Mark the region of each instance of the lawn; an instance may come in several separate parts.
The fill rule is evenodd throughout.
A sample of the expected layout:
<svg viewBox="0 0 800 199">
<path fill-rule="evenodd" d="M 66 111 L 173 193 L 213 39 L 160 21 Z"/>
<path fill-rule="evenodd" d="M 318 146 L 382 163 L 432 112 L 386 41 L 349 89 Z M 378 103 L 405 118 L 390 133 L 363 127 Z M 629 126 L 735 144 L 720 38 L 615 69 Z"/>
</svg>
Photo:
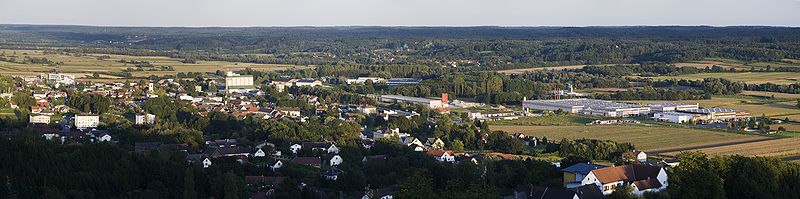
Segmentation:
<svg viewBox="0 0 800 199">
<path fill-rule="evenodd" d="M 58 54 L 45 54 L 39 50 L 4 50 L 0 49 L 0 51 L 7 58 L 15 57 L 19 60 L 26 56 L 41 58 L 43 57 L 55 62 L 63 62 L 63 65 L 52 66 L 48 66 L 37 64 L 20 64 L 8 62 L 0 62 L 0 74 L 11 75 L 36 75 L 53 70 L 57 70 L 63 73 L 73 74 L 80 78 L 91 76 L 91 72 L 120 72 L 128 68 L 136 68 L 134 64 L 121 63 L 120 60 L 147 61 L 154 65 L 156 69 L 161 66 L 171 66 L 175 71 L 134 71 L 130 73 L 136 77 L 146 77 L 152 75 L 160 76 L 167 75 L 174 75 L 181 72 L 214 72 L 218 70 L 228 71 L 241 70 L 247 68 L 264 71 L 309 68 L 306 66 L 301 66 L 281 64 L 263 64 L 243 63 L 219 61 L 197 61 L 197 63 L 182 63 L 180 59 L 165 57 L 143 56 L 112 55 L 108 54 L 91 54 L 84 56 L 77 56 Z M 99 60 L 99 56 L 109 56 L 110 58 Z M 116 78 L 113 76 L 106 76 L 103 78 Z"/>
<path fill-rule="evenodd" d="M 772 97 L 780 99 L 800 99 L 800 94 L 781 93 L 777 92 L 756 91 L 750 91 L 746 90 L 741 92 L 741 94 L 751 96 L 764 97 L 768 97 L 772 98 Z"/>
<path fill-rule="evenodd" d="M 0 118 L 16 118 L 16 116 L 14 110 L 15 109 L 7 108 L 0 108 Z"/>
<path fill-rule="evenodd" d="M 539 137 L 546 137 L 551 140 L 559 140 L 563 138 L 572 139 L 578 139 L 582 138 L 604 140 L 611 140 L 617 142 L 626 142 L 634 144 L 638 150 L 647 150 L 692 145 L 715 142 L 743 139 L 757 138 L 760 136 L 729 133 L 687 128 L 671 127 L 658 127 L 636 126 L 617 125 L 603 126 L 598 125 L 592 126 L 528 126 L 506 125 L 492 125 L 489 129 L 496 130 L 502 130 L 511 133 L 522 133 Z"/>
<path fill-rule="evenodd" d="M 705 78 L 721 78 L 736 81 L 742 81 L 749 84 L 761 84 L 765 83 L 784 84 L 791 84 L 800 82 L 800 73 L 792 72 L 736 72 L 734 73 L 702 73 L 673 76 L 668 76 L 650 77 L 654 79 L 674 79 L 697 80 L 701 80 Z"/>
<path fill-rule="evenodd" d="M 568 114 L 564 115 L 544 116 L 525 117 L 519 119 L 511 120 L 504 120 L 494 121 L 490 124 L 503 125 L 528 125 L 551 126 L 567 126 L 584 125 L 598 119 L 602 119 L 600 117 L 596 117 L 584 115 L 572 114 Z"/>
</svg>

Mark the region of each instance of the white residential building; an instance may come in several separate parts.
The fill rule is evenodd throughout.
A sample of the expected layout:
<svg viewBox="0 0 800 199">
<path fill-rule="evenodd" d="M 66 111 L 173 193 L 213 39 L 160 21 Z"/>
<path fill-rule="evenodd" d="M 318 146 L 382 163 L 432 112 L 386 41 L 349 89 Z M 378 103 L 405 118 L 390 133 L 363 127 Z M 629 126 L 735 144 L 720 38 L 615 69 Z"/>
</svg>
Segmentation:
<svg viewBox="0 0 800 199">
<path fill-rule="evenodd" d="M 330 166 L 334 166 L 339 165 L 342 163 L 343 163 L 343 161 L 342 157 L 338 155 L 334 155 L 331 159 L 330 162 Z"/>
<path fill-rule="evenodd" d="M 75 127 L 79 129 L 81 129 L 96 128 L 99 124 L 99 115 L 77 115 L 74 117 L 75 123 Z"/>
<path fill-rule="evenodd" d="M 142 113 L 144 114 L 137 114 L 135 117 L 135 124 L 138 125 L 151 125 L 155 123 L 155 115 L 151 114 L 146 114 Z"/>
<path fill-rule="evenodd" d="M 225 88 L 226 92 L 231 93 L 243 93 L 255 90 L 254 81 L 253 76 L 249 75 L 240 75 L 232 72 L 228 72 L 225 78 Z"/>
<path fill-rule="evenodd" d="M 51 117 L 46 115 L 30 115 L 29 118 L 29 123 L 36 124 L 49 124 L 51 121 Z"/>
</svg>

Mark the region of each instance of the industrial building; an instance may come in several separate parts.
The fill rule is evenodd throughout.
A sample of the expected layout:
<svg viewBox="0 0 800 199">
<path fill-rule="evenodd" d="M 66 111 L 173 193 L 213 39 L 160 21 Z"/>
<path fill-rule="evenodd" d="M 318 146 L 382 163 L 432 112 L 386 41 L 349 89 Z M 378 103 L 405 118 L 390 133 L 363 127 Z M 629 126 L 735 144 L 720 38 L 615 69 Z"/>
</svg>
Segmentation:
<svg viewBox="0 0 800 199">
<path fill-rule="evenodd" d="M 549 110 L 551 111 L 560 110 L 565 112 L 599 116 L 614 117 L 621 117 L 636 116 L 646 114 L 650 111 L 650 108 L 634 104 L 622 103 L 593 99 L 560 99 L 556 100 L 523 100 L 522 104 L 525 109 Z"/>
<path fill-rule="evenodd" d="M 226 92 L 231 93 L 245 93 L 250 91 L 255 90 L 253 76 L 249 75 L 240 75 L 232 72 L 228 72 L 225 78 L 225 88 Z"/>
<path fill-rule="evenodd" d="M 680 102 L 661 102 L 657 103 L 653 103 L 646 105 L 654 112 L 660 112 L 675 111 L 686 110 L 695 109 L 699 109 L 699 104 L 695 103 L 695 104 L 684 103 Z"/>
<path fill-rule="evenodd" d="M 368 82 L 366 81 L 371 81 L 372 83 L 385 82 L 387 80 L 379 77 L 357 77 L 359 78 L 351 79 L 347 79 L 346 82 L 348 84 L 362 84 Z"/>
<path fill-rule="evenodd" d="M 671 122 L 674 123 L 689 123 L 687 122 L 701 120 L 704 118 L 702 115 L 682 112 L 666 111 L 668 112 L 657 112 L 653 114 L 653 119 L 657 121 Z"/>
<path fill-rule="evenodd" d="M 306 78 L 302 79 L 275 79 L 270 82 L 270 85 L 280 92 L 284 92 L 285 88 L 296 86 L 299 87 L 311 87 L 320 86 L 322 85 L 322 81 L 314 79 Z"/>
<path fill-rule="evenodd" d="M 745 111 L 735 109 L 723 108 L 707 108 L 703 109 L 697 109 L 681 110 L 677 112 L 696 114 L 706 116 L 702 119 L 708 120 L 719 121 L 734 119 L 750 117 L 749 113 Z"/>
<path fill-rule="evenodd" d="M 419 84 L 421 81 L 421 79 L 411 78 L 391 78 L 387 81 L 387 85 L 391 86 L 404 85 L 408 85 Z"/>
<path fill-rule="evenodd" d="M 448 108 L 447 94 L 444 93 L 441 100 L 432 99 L 424 98 L 412 97 L 396 95 L 384 95 L 378 96 L 378 100 L 385 102 L 402 102 L 416 104 L 424 105 L 430 108 Z"/>
</svg>

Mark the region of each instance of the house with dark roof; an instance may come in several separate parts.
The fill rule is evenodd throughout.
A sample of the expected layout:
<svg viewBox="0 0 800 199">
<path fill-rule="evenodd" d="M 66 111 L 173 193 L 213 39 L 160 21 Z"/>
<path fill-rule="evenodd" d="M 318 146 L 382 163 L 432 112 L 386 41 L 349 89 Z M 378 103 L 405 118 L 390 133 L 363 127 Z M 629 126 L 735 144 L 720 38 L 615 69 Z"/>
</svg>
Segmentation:
<svg viewBox="0 0 800 199">
<path fill-rule="evenodd" d="M 318 157 L 296 157 L 291 160 L 292 163 L 310 166 L 318 168 L 322 167 L 321 166 L 321 159 Z"/>
<path fill-rule="evenodd" d="M 629 151 L 622 154 L 622 159 L 626 161 L 633 162 L 637 162 L 635 161 L 642 162 L 647 162 L 647 156 L 645 152 L 637 150 L 631 150 L 633 151 Z"/>
<path fill-rule="evenodd" d="M 302 144 L 302 148 L 309 149 L 313 151 L 323 151 L 327 153 L 337 153 L 339 152 L 339 148 L 332 142 L 303 142 Z"/>
<path fill-rule="evenodd" d="M 514 188 L 513 195 L 505 196 L 504 199 L 604 199 L 606 198 L 597 186 L 590 185 L 586 185 L 579 187 L 567 189 L 568 188 L 552 187 L 544 187 L 534 186 L 530 184 L 523 185 L 519 185 Z"/>
<path fill-rule="evenodd" d="M 362 197 L 362 199 L 392 199 L 393 197 L 392 195 L 394 191 L 394 187 L 385 187 L 387 188 L 373 189 L 366 190 L 365 193 Z"/>
<path fill-rule="evenodd" d="M 566 168 L 562 169 L 563 173 L 563 178 L 564 186 L 568 188 L 572 188 L 582 186 L 581 182 L 591 171 L 596 169 L 605 168 L 606 166 L 594 164 L 586 163 L 578 163 L 573 165 Z"/>
<path fill-rule="evenodd" d="M 432 156 L 438 161 L 443 162 L 447 162 L 454 163 L 455 161 L 455 156 L 453 152 L 449 150 L 443 150 L 436 149 L 432 150 L 429 150 L 426 152 L 427 154 Z"/>
<path fill-rule="evenodd" d="M 593 170 L 580 181 L 580 185 L 588 185 L 593 184 L 599 187 L 603 192 L 606 195 L 613 193 L 618 187 L 625 186 L 629 186 L 633 189 L 633 193 L 640 196 L 646 192 L 657 192 L 665 189 L 668 185 L 668 176 L 663 167 L 634 164 L 632 165 L 628 165 L 602 168 Z"/>
<path fill-rule="evenodd" d="M 328 180 L 336 181 L 337 180 L 339 175 L 340 175 L 345 172 L 337 167 L 333 166 L 327 169 L 325 173 L 323 173 L 323 176 Z"/>
<path fill-rule="evenodd" d="M 387 161 L 388 157 L 387 155 L 373 155 L 369 156 L 364 156 L 362 159 L 362 163 L 365 164 L 375 164 L 384 163 Z"/>
<path fill-rule="evenodd" d="M 257 186 L 269 188 L 274 188 L 278 186 L 284 181 L 285 177 L 267 176 L 245 176 L 245 182 L 249 185 L 253 186 Z"/>
<path fill-rule="evenodd" d="M 251 155 L 254 151 L 252 148 L 242 147 L 234 147 L 232 148 L 209 148 L 206 152 L 205 150 L 205 154 L 210 156 L 214 158 L 223 157 L 223 156 L 228 157 L 250 157 Z"/>
</svg>

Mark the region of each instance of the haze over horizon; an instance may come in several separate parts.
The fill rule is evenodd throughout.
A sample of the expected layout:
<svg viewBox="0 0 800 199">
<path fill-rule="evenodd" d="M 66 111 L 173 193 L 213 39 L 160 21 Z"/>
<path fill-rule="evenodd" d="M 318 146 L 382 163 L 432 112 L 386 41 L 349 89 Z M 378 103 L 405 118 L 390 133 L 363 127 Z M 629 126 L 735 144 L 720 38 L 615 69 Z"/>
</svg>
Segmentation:
<svg viewBox="0 0 800 199">
<path fill-rule="evenodd" d="M 300 0 L 284 1 L 236 0 L 226 1 L 204 0 L 172 0 L 168 1 L 150 0 L 131 1 L 87 0 L 64 1 L 60 0 L 4 0 L 0 9 L 0 24 L 33 24 L 111 26 L 230 27 L 279 26 L 660 26 L 664 25 L 699 26 L 800 26 L 800 0 L 738 0 L 734 1 L 718 0 L 572 0 L 546 1 L 504 0 L 438 0 L 434 2 L 422 0 L 341 0 L 337 1 L 321 0 Z"/>
</svg>

